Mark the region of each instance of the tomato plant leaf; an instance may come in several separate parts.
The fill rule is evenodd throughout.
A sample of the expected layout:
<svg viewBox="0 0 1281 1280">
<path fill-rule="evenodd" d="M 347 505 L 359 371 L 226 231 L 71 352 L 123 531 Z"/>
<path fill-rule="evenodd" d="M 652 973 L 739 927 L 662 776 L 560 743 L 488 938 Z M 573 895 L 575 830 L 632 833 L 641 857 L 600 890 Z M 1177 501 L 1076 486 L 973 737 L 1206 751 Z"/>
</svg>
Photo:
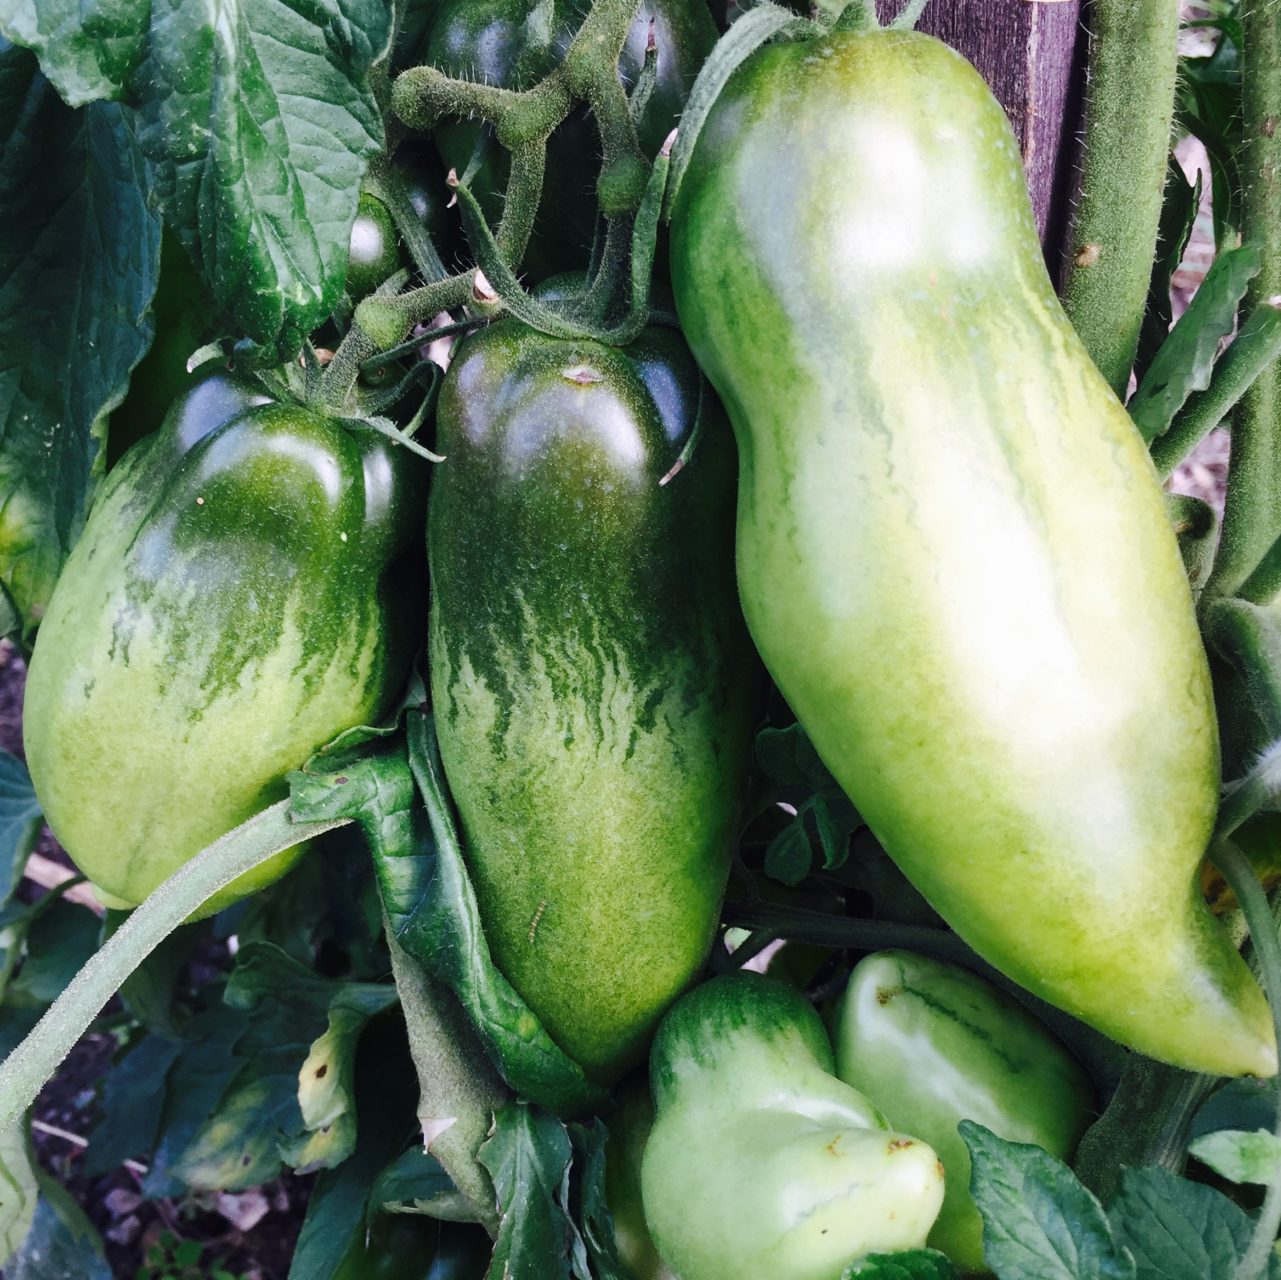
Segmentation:
<svg viewBox="0 0 1281 1280">
<path fill-rule="evenodd" d="M 154 1035 L 142 1035 L 114 1062 L 99 1087 L 96 1110 L 98 1117 L 84 1159 L 85 1176 L 96 1177 L 115 1169 L 126 1160 L 146 1155 L 154 1146 L 160 1130 L 166 1096 L 165 1078 L 182 1051 L 183 1043 Z"/>
<path fill-rule="evenodd" d="M 955 1280 L 956 1272 L 951 1262 L 945 1255 L 934 1250 L 924 1249 L 907 1251 L 890 1255 L 873 1254 L 846 1271 L 841 1280 Z"/>
<path fill-rule="evenodd" d="M 1216 1189 L 1181 1179 L 1163 1169 L 1125 1169 L 1120 1192 L 1108 1208 L 1116 1236 L 1136 1261 L 1136 1280 L 1233 1280 L 1236 1267 L 1248 1247 L 1254 1224 L 1246 1213 Z M 1281 1259 L 1272 1256 L 1266 1276 L 1271 1280 L 1281 1277 Z"/>
<path fill-rule="evenodd" d="M 0 1131 L 0 1267 L 19 1250 L 34 1221 L 38 1194 L 36 1172 L 29 1150 L 25 1122 L 20 1122 Z"/>
<path fill-rule="evenodd" d="M 590 1125 L 576 1124 L 568 1128 L 575 1155 L 575 1164 L 580 1172 L 575 1209 L 575 1222 L 586 1257 L 583 1263 L 587 1280 L 630 1280 L 630 1273 L 623 1268 L 616 1248 L 613 1217 L 606 1196 L 606 1146 L 609 1135 L 603 1122 L 596 1118 Z"/>
<path fill-rule="evenodd" d="M 1147 443 L 1165 433 L 1175 415 L 1193 392 L 1208 388 L 1221 340 L 1233 330 L 1238 306 L 1251 281 L 1260 271 L 1260 252 L 1256 246 L 1248 245 L 1219 254 L 1188 308 L 1156 354 L 1127 408 Z"/>
<path fill-rule="evenodd" d="M 66 557 L 80 533 L 100 459 L 104 415 L 124 399 L 130 372 L 151 344 L 152 324 L 148 311 L 159 275 L 160 220 L 151 200 L 151 174 L 125 112 L 113 103 L 97 103 L 76 112 L 67 107 L 40 73 L 31 54 L 0 41 L 0 279 L 0 348 L 4 353 L 4 373 L 0 380 L 0 577 L 29 637 L 42 615 Z"/>
<path fill-rule="evenodd" d="M 1270 1128 L 1275 1122 L 1278 1109 L 1278 1082 L 1276 1077 L 1261 1079 L 1245 1077 L 1228 1081 L 1215 1091 L 1200 1107 L 1192 1121 L 1189 1135 L 1194 1139 L 1225 1129 L 1253 1130 Z"/>
<path fill-rule="evenodd" d="M 458 1198 L 453 1182 L 439 1161 L 418 1145 L 407 1150 L 380 1172 L 372 1187 L 369 1198 L 371 1211 L 392 1206 L 411 1206 L 417 1212 L 429 1211 L 433 1204 L 447 1199 L 452 1203 Z"/>
<path fill-rule="evenodd" d="M 840 788 L 823 763 L 803 727 L 798 722 L 784 728 L 766 727 L 758 733 L 755 743 L 756 763 L 769 778 L 783 785 L 801 786 L 816 792 L 839 792 Z"/>
<path fill-rule="evenodd" d="M 128 74 L 140 59 L 151 16 L 150 0 L 99 0 L 89 7 L 77 0 L 0 0 L 0 30 L 15 43 L 31 49 L 39 58 L 42 70 L 66 102 L 77 107 L 96 100 L 121 98 Z"/>
<path fill-rule="evenodd" d="M 572 1146 L 564 1125 L 539 1108 L 518 1102 L 506 1105 L 495 1117 L 493 1135 L 480 1147 L 479 1158 L 492 1177 L 499 1199 L 500 1227 L 488 1276 L 490 1280 L 568 1280 L 570 1273 L 569 1254 L 574 1228 L 561 1199 L 563 1183 L 572 1159 Z"/>
<path fill-rule="evenodd" d="M 400 912 L 397 935 L 403 947 L 458 996 L 503 1076 L 515 1091 L 554 1110 L 601 1106 L 603 1092 L 588 1082 L 581 1068 L 556 1045 L 535 1015 L 493 963 L 484 934 L 474 893 L 463 858 L 460 839 L 446 795 L 431 717 L 411 709 L 406 717 L 411 770 L 428 809 L 434 846 L 433 855 L 419 855 L 412 878 L 404 875 L 398 858 L 376 858 L 376 867 L 390 911 Z"/>
<path fill-rule="evenodd" d="M 1281 1173 L 1281 1139 L 1267 1129 L 1251 1130 L 1224 1130 L 1203 1136 L 1192 1143 L 1189 1152 L 1223 1177 L 1235 1183 L 1271 1184 Z"/>
<path fill-rule="evenodd" d="M 16 757 L 6 752 L 0 752 L 0 907 L 8 902 L 22 879 L 27 859 L 33 849 L 41 827 L 42 815 L 25 764 Z"/>
<path fill-rule="evenodd" d="M 273 4 L 231 3 L 212 9 L 176 0 L 158 0 L 146 54 L 133 81 L 143 144 L 155 164 L 157 187 L 167 218 L 237 328 L 255 342 L 288 358 L 297 352 L 306 333 L 327 317 L 343 290 L 350 231 L 365 165 L 383 146 L 382 122 L 367 72 L 389 45 L 391 8 L 384 0 L 286 0 Z"/>
<path fill-rule="evenodd" d="M 0 1134 L 0 1263 L 8 1280 L 48 1280 L 52 1277 L 76 1276 L 78 1280 L 111 1280 L 111 1270 L 106 1260 L 101 1239 L 80 1206 L 62 1185 L 43 1171 L 35 1160 L 25 1123 Z"/>
<path fill-rule="evenodd" d="M 765 850 L 764 869 L 767 875 L 790 887 L 796 886 L 808 875 L 812 862 L 812 849 L 802 819 L 796 815 L 773 837 Z"/>
<path fill-rule="evenodd" d="M 1080 1184 L 1067 1167 L 1037 1146 L 1007 1142 L 982 1126 L 966 1120 L 958 1127 L 972 1158 L 971 1190 L 983 1219 L 984 1259 L 1000 1280 L 1137 1280 L 1134 1260 L 1116 1238 L 1099 1201 Z"/>
<path fill-rule="evenodd" d="M 323 1171 L 317 1176 L 289 1271 L 289 1280 L 323 1280 L 334 1275 L 353 1245 L 364 1238 L 370 1203 L 370 1189 L 379 1173 L 397 1156 L 413 1126 L 417 1084 L 408 1054 L 404 1050 L 403 1032 L 379 1025 L 365 1037 L 358 1052 L 355 1071 L 358 1138 L 353 1154 L 336 1168 Z"/>
</svg>

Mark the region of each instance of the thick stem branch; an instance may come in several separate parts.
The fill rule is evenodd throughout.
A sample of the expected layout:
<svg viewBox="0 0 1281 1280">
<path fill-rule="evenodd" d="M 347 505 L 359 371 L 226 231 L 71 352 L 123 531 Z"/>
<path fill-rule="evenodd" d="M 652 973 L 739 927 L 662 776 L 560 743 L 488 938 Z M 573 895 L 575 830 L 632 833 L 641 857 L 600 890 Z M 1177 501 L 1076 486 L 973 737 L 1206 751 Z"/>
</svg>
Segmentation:
<svg viewBox="0 0 1281 1280">
<path fill-rule="evenodd" d="M 1246 307 L 1256 308 L 1281 295 L 1281 0 L 1246 0 L 1241 10 L 1244 140 L 1241 168 L 1244 181 L 1242 212 L 1242 239 L 1261 248 L 1261 268 L 1246 294 Z M 1281 363 L 1276 362 L 1257 379 L 1242 400 L 1233 424 L 1230 469 L 1221 543 L 1207 590 L 1234 595 L 1281 533 Z"/>
<path fill-rule="evenodd" d="M 1094 0 L 1080 194 L 1074 215 L 1070 244 L 1072 256 L 1064 286 L 1064 305 L 1092 358 L 1115 391 L 1124 396 L 1136 352 L 1153 265 L 1166 172 L 1176 84 L 1179 7 L 1173 0 Z"/>
</svg>

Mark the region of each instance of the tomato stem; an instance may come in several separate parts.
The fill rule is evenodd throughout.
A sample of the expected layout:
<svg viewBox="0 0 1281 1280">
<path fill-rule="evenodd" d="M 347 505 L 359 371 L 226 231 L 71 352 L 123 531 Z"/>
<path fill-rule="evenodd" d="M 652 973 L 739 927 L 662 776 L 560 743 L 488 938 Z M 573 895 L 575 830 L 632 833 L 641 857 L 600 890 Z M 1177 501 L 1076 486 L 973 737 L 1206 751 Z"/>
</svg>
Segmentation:
<svg viewBox="0 0 1281 1280">
<path fill-rule="evenodd" d="M 184 865 L 150 895 L 88 961 L 24 1039 L 0 1065 L 0 1131 L 8 1127 L 22 1115 L 111 996 L 162 941 L 217 892 L 279 852 L 351 821 L 346 819 L 299 823 L 289 818 L 289 800 L 282 800 L 215 841 Z"/>
<path fill-rule="evenodd" d="M 1124 398 L 1138 343 L 1156 247 L 1174 105 L 1177 66 L 1178 4 L 1145 0 L 1096 0 L 1092 13 L 1081 187 L 1074 214 L 1063 294 L 1064 305 L 1093 360 L 1118 395 Z"/>
<path fill-rule="evenodd" d="M 1246 306 L 1258 308 L 1281 295 L 1281 0 L 1253 0 L 1241 7 L 1243 142 L 1241 155 L 1243 240 L 1261 247 L 1261 268 L 1246 294 Z M 1231 458 L 1222 538 L 1208 589 L 1221 594 L 1235 594 L 1281 534 L 1281 361 L 1274 361 L 1245 394 L 1233 424 Z"/>
</svg>

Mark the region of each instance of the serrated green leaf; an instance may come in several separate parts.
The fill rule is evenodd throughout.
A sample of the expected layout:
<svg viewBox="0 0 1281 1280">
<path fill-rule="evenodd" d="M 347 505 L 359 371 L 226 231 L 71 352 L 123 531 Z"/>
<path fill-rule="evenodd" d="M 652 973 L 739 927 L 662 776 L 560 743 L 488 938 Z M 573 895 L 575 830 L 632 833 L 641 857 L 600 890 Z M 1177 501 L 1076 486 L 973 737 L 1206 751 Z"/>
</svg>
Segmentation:
<svg viewBox="0 0 1281 1280">
<path fill-rule="evenodd" d="M 436 1216 L 458 1220 L 457 1213 L 438 1212 L 446 1206 L 462 1212 L 462 1220 L 472 1220 L 450 1177 L 437 1159 L 425 1151 L 421 1145 L 414 1145 L 379 1173 L 369 1195 L 370 1212 L 390 1208 L 404 1211 L 431 1212 Z"/>
<path fill-rule="evenodd" d="M 1036 1146 L 1004 1141 L 982 1126 L 966 1120 L 958 1127 L 972 1157 L 971 1191 L 983 1218 L 984 1260 L 1000 1280 L 1136 1280 L 1135 1264 L 1128 1252 L 1120 1246 L 1100 1203 L 1079 1183 L 1067 1166 Z"/>
<path fill-rule="evenodd" d="M 368 80 L 370 68 L 390 46 L 392 6 L 384 0 L 284 0 L 267 6 L 234 0 L 214 8 L 179 0 L 153 0 L 154 16 L 145 56 L 132 82 L 144 146 L 156 169 L 156 180 L 165 215 L 240 332 L 286 359 L 296 353 L 307 333 L 328 316 L 343 290 L 350 232 L 365 166 L 384 144 L 381 114 Z"/>
<path fill-rule="evenodd" d="M 766 849 L 764 859 L 764 869 L 767 875 L 790 887 L 797 885 L 808 875 L 813 861 L 811 846 L 800 817 L 793 817 L 771 840 Z"/>
<path fill-rule="evenodd" d="M 148 312 L 159 273 L 160 221 L 150 199 L 151 175 L 125 112 L 114 104 L 96 103 L 76 112 L 67 107 L 37 70 L 33 55 L 0 40 L 0 295 L 0 348 L 4 353 L 5 378 L 0 379 L 0 580 L 31 635 L 45 609 L 63 563 L 80 533 L 100 460 L 101 423 L 125 395 L 130 372 L 149 347 L 153 330 Z"/>
<path fill-rule="evenodd" d="M 1148 444 L 1166 431 L 1174 417 L 1192 393 L 1208 388 L 1221 340 L 1232 331 L 1241 298 L 1260 269 L 1260 253 L 1256 246 L 1249 245 L 1219 254 L 1189 306 L 1155 356 L 1128 406 L 1131 417 Z"/>
<path fill-rule="evenodd" d="M 151 15 L 150 0 L 98 0 L 90 6 L 79 0 L 0 0 L 0 32 L 16 43 L 36 52 L 43 71 L 67 103 L 77 107 L 97 100 L 122 98 L 130 72 L 141 59 Z"/>
<path fill-rule="evenodd" d="M 547 1113 L 523 1103 L 511 1103 L 495 1116 L 493 1135 L 480 1147 L 478 1158 L 491 1175 L 499 1200 L 500 1227 L 487 1280 L 568 1280 L 570 1273 L 569 1253 L 573 1226 L 559 1197 L 571 1161 L 572 1147 L 565 1126 Z"/>
<path fill-rule="evenodd" d="M 942 1253 L 929 1249 L 907 1251 L 890 1255 L 874 1254 L 846 1270 L 841 1280 L 926 1280 L 954 1280 L 957 1274 L 950 1260 Z"/>
<path fill-rule="evenodd" d="M 1238 1262 L 1248 1247 L 1254 1223 L 1243 1210 L 1215 1189 L 1187 1181 L 1159 1168 L 1142 1168 L 1123 1171 L 1121 1190 L 1108 1209 L 1117 1239 L 1135 1259 L 1136 1280 L 1233 1280 Z M 1266 1274 L 1268 1280 L 1281 1278 L 1281 1261 L 1273 1255 Z"/>
<path fill-rule="evenodd" d="M 814 791 L 839 793 L 839 787 L 821 760 L 808 735 L 798 722 L 784 728 L 766 727 L 758 733 L 755 744 L 756 763 L 771 779 L 784 785 L 805 787 Z"/>
<path fill-rule="evenodd" d="M 1268 1185 L 1281 1176 L 1281 1139 L 1265 1128 L 1252 1131 L 1225 1130 L 1199 1137 L 1189 1147 L 1190 1153 L 1228 1180 L 1238 1184 L 1249 1183 Z"/>
<path fill-rule="evenodd" d="M 8 902 L 22 879 L 27 859 L 34 846 L 41 827 L 42 813 L 26 768 L 22 761 L 6 752 L 0 752 L 0 907 Z"/>
<path fill-rule="evenodd" d="M 1198 1110 L 1191 1124 L 1190 1137 L 1194 1139 L 1224 1129 L 1253 1130 L 1273 1126 L 1277 1116 L 1279 1087 L 1277 1077 L 1265 1079 L 1243 1078 L 1228 1081 L 1215 1091 Z"/>
</svg>

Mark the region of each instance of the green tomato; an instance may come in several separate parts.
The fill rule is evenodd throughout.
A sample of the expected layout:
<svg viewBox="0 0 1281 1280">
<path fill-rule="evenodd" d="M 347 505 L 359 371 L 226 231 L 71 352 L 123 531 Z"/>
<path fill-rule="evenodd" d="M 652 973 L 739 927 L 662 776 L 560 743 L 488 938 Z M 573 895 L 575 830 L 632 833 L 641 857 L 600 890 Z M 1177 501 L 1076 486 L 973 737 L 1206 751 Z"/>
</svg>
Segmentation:
<svg viewBox="0 0 1281 1280">
<path fill-rule="evenodd" d="M 696 357 L 726 404 L 740 445 L 738 581 L 755 645 L 822 758 L 886 850 L 940 914 L 983 958 L 1046 1000 L 1150 1056 L 1203 1073 L 1273 1075 L 1278 1061 L 1268 1005 L 1247 966 L 1200 899 L 1194 878 L 1214 825 L 1219 777 L 1215 709 L 1189 588 L 1156 475 L 1139 434 L 1077 340 L 1047 278 L 1016 144 L 1003 111 L 970 64 L 923 34 L 886 30 L 764 46 L 736 70 L 705 123 L 672 212 L 672 275 L 681 321 Z"/>
<path fill-rule="evenodd" d="M 639 1060 L 658 1017 L 701 970 L 713 940 L 748 772 L 757 669 L 739 612 L 733 577 L 733 446 L 727 427 L 709 396 L 702 440 L 691 461 L 668 485 L 661 483 L 689 438 L 699 400 L 697 372 L 677 333 L 654 328 L 626 349 L 546 338 L 513 321 L 502 321 L 460 343 L 439 393 L 437 447 L 449 460 L 434 473 L 429 519 L 431 584 L 430 677 L 442 763 L 460 814 L 482 922 L 495 962 L 564 1050 L 594 1076 L 608 1081 Z"/>
<path fill-rule="evenodd" d="M 650 1066 L 656 1117 L 643 1157 L 641 1181 L 645 1215 L 658 1250 L 681 1280 L 732 1280 L 753 1275 L 778 1280 L 839 1280 L 846 1266 L 867 1254 L 922 1248 L 944 1197 L 943 1173 L 935 1152 L 923 1142 L 891 1130 L 869 1099 L 833 1076 L 832 1051 L 820 1019 L 800 993 L 752 973 L 737 973 L 713 979 L 682 998 L 666 1016 L 655 1039 Z"/>
<path fill-rule="evenodd" d="M 221 372 L 212 372 L 174 405 L 161 430 L 136 445 L 109 475 L 54 593 L 37 639 L 26 688 L 24 740 L 32 780 L 50 826 L 76 863 L 114 902 L 134 906 L 204 846 L 287 793 L 285 775 L 346 728 L 377 721 L 400 688 L 419 638 L 421 587 L 415 588 L 425 475 L 420 460 L 370 428 L 261 398 Z M 273 881 L 299 856 L 294 848 L 242 877 L 209 901 L 205 914 Z"/>
<path fill-rule="evenodd" d="M 964 1119 L 975 1120 L 1006 1140 L 1037 1145 L 1061 1160 L 1069 1160 L 1092 1113 L 1092 1091 L 1087 1077 L 1068 1051 L 1033 1017 L 987 981 L 962 968 L 906 952 L 888 951 L 867 956 L 855 968 L 839 1007 L 835 1038 L 837 1076 L 865 1094 L 894 1125 L 930 1143 L 944 1164 L 946 1187 L 943 1208 L 929 1238 L 930 1246 L 947 1254 L 963 1273 L 983 1270 L 982 1221 L 969 1191 L 970 1159 L 956 1126 Z"/>
<path fill-rule="evenodd" d="M 369 193 L 361 193 L 357 213 L 351 229 L 346 288 L 353 300 L 360 300 L 380 285 L 400 267 L 401 261 L 398 239 L 393 221 L 385 205 Z"/>
</svg>

